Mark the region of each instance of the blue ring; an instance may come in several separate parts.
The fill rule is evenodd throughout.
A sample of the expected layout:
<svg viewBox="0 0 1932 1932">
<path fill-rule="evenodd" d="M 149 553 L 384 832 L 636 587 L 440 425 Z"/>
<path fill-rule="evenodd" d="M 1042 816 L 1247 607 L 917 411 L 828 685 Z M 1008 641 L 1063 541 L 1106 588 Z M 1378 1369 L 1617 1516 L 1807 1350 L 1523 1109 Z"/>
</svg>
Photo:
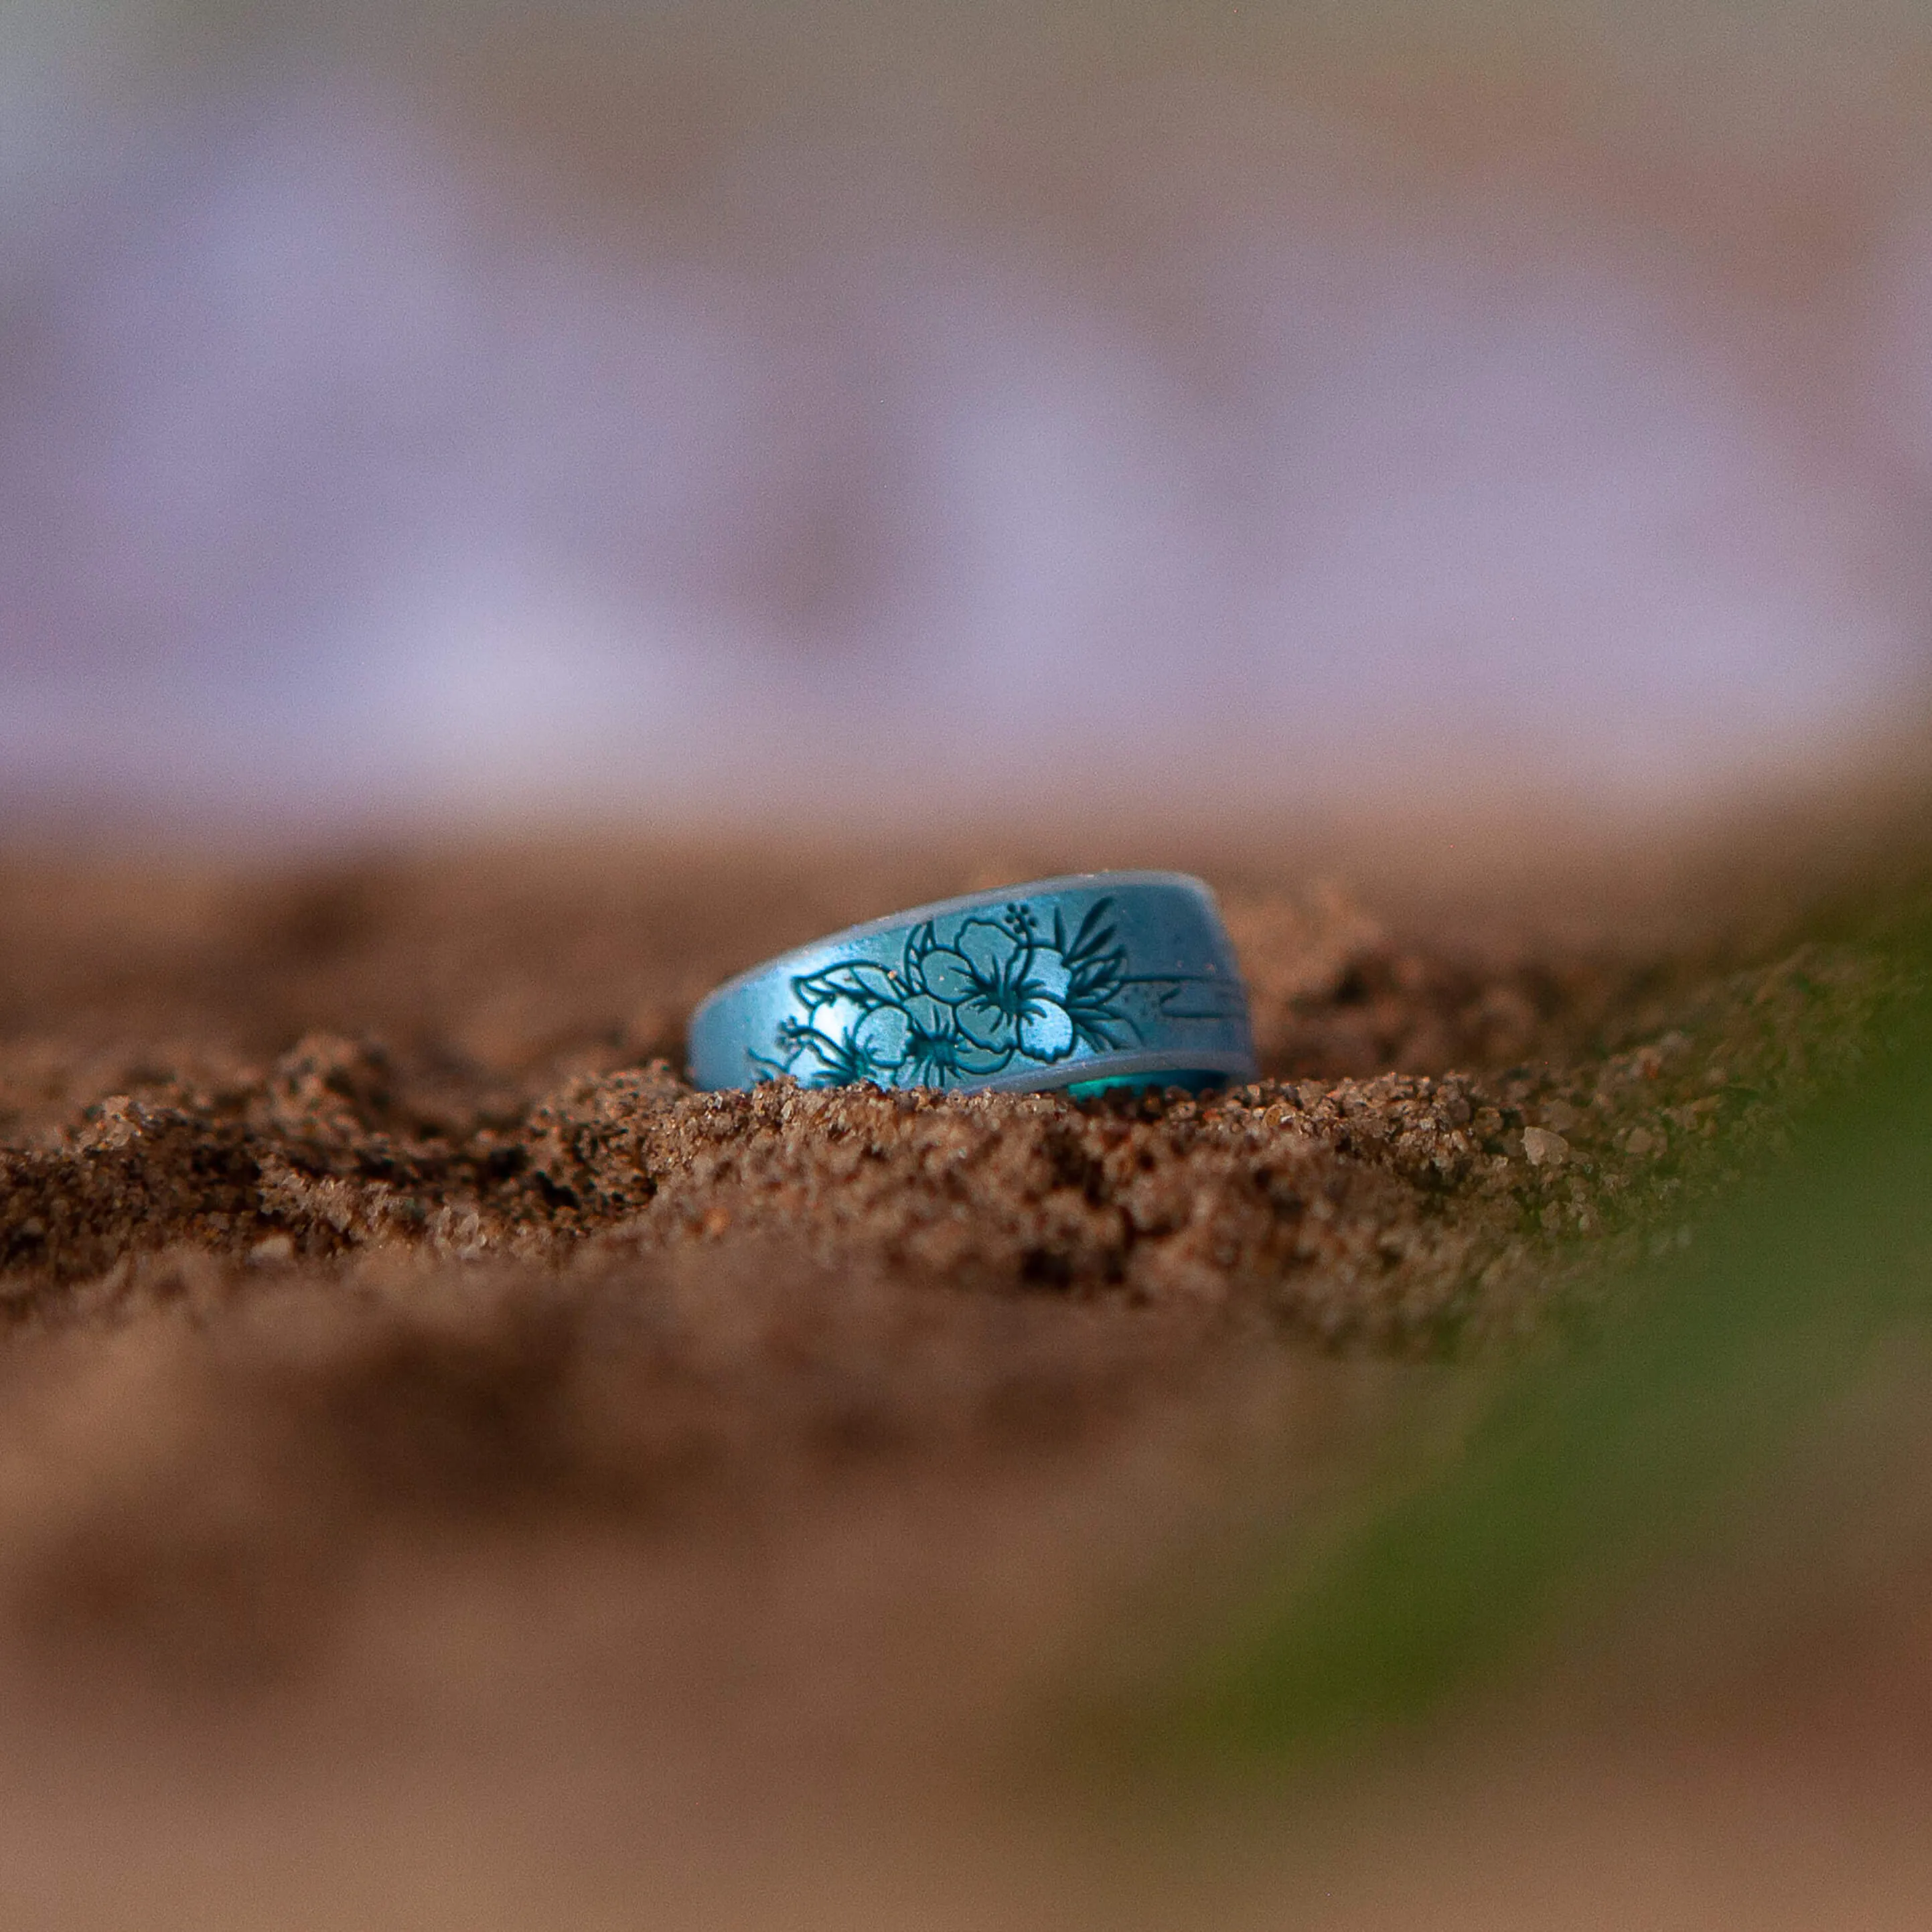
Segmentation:
<svg viewBox="0 0 1932 1932">
<path fill-rule="evenodd" d="M 1178 872 L 1120 872 L 1067 876 L 950 899 L 855 926 L 765 963 L 717 988 L 693 1013 L 688 1030 L 689 1078 L 699 1090 L 740 1089 L 788 1075 L 808 1088 L 872 1082 L 882 1087 L 1017 1092 L 1067 1089 L 1079 1094 L 1114 1087 L 1208 1087 L 1258 1078 L 1245 988 L 1210 892 L 1200 880 Z"/>
</svg>

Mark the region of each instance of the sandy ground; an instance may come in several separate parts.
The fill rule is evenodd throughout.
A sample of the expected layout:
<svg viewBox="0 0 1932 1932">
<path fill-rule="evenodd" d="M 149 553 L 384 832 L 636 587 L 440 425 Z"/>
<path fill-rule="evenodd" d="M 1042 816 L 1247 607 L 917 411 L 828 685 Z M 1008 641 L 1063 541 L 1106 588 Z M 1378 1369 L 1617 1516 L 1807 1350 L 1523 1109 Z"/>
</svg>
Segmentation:
<svg viewBox="0 0 1932 1932">
<path fill-rule="evenodd" d="M 682 1016 L 718 976 L 853 917 L 1078 860 L 1082 853 L 772 854 L 579 843 L 370 856 L 310 868 L 20 854 L 0 866 L 0 1684 L 11 1743 L 0 1758 L 0 1898 L 22 1924 L 1170 1924 L 1184 1898 L 1223 1922 L 1406 1924 L 1906 1924 L 1932 1890 L 1864 1774 L 1733 1738 L 1713 1762 L 1616 1739 L 1527 1773 L 1514 1757 L 1384 1804 L 1411 1852 L 1394 1862 L 1333 1820 L 1284 1876 L 1273 1834 L 1228 1826 L 1238 1856 L 1139 1855 L 1118 1822 L 1039 1824 L 1028 1737 L 1116 1614 L 1258 1507 L 1289 1516 L 1470 1380 L 1605 1256 L 1667 1244 L 1820 1088 L 1844 1078 L 1886 982 L 1819 874 L 1808 895 L 1712 850 L 1676 866 L 1566 860 L 1511 877 L 1317 883 L 1304 854 L 1204 852 L 1252 987 L 1264 1079 L 1204 1100 L 692 1094 L 677 1078 Z M 1862 1830 L 1887 1845 L 1850 1917 L 1798 1910 L 1832 1892 Z M 1697 1891 L 1725 1837 L 1784 1848 L 1726 1892 Z M 1487 1907 L 1445 1916 L 1431 1872 Z M 1518 1832 L 1553 1850 L 1525 1890 Z"/>
</svg>

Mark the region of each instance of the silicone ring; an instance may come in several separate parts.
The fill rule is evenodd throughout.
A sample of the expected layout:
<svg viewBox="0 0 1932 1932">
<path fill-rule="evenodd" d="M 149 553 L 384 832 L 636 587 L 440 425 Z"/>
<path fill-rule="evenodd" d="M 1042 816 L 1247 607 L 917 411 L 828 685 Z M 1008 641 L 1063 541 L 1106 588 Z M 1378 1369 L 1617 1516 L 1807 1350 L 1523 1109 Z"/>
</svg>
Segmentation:
<svg viewBox="0 0 1932 1932">
<path fill-rule="evenodd" d="M 702 1090 L 743 1088 L 788 1076 L 808 1088 L 854 1084 L 1007 1092 L 1178 1084 L 1199 1088 L 1258 1077 L 1244 985 L 1211 894 L 1200 880 L 1177 872 L 1121 872 L 1074 875 L 964 896 L 857 926 L 757 966 L 712 992 L 693 1013 L 688 1030 L 689 1078 Z"/>
</svg>

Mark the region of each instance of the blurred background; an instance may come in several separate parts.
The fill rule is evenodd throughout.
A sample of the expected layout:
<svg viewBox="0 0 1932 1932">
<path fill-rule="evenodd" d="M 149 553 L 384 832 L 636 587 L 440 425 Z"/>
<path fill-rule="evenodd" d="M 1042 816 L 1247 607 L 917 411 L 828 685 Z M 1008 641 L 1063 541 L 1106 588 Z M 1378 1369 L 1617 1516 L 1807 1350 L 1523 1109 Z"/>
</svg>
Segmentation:
<svg viewBox="0 0 1932 1932">
<path fill-rule="evenodd" d="M 1932 10 L 1920 0 L 488 0 L 394 6 L 0 0 L 0 1923 L 477 1926 L 674 1924 L 1280 1924 L 1286 1897 L 1327 1928 L 1924 1926 L 1932 1920 L 1932 1000 L 1924 815 L 1932 706 Z M 704 988 L 779 944 L 1079 847 L 1100 820 L 1120 860 L 1184 855 L 1204 827 L 1276 1070 L 1301 1084 L 1210 1171 L 1196 1115 L 1084 1121 L 1154 1147 L 1103 1204 L 1088 1144 L 1014 1131 L 988 1184 L 983 1280 L 863 1215 L 954 1184 L 950 1163 L 852 1181 L 880 1148 L 830 1121 L 698 1154 L 655 1074 Z M 1462 1294 L 1492 1236 L 1550 1346 L 1457 1354 Z M 1323 1226 L 1292 1256 L 1309 1300 L 1242 1303 L 1217 1228 Z M 1104 1780 L 1052 1754 L 1095 1679 L 1130 1806 L 1034 1821 Z M 1901 771 L 1919 786 L 1888 862 L 1859 875 L 1851 787 Z M 1426 1162 L 1420 1088 L 1343 1076 L 1456 1068 L 1466 1168 Z M 1055 1275 L 1104 1208 L 1172 1276 Z M 749 832 L 714 844 L 559 839 L 407 855 L 410 832 Z M 1416 1323 L 1416 1360 L 1323 1354 L 1378 1306 Z M 1497 890 L 1405 897 L 1391 852 L 1443 878 L 1452 840 Z M 250 846 L 236 866 L 126 862 L 148 838 Z M 1370 832 L 1322 885 L 1305 856 L 1342 818 Z M 18 1258 L 111 1243 L 45 1291 Z M 1153 1832 L 1166 1779 L 1208 1821 Z M 1630 834 L 1594 870 L 1577 828 Z M 610 1165 L 554 1182 L 566 1146 Z"/>
<path fill-rule="evenodd" d="M 746 1 L 315 10 L 20 0 L 0 14 L 0 802 L 14 825 L 173 826 L 280 842 L 418 820 L 858 819 L 904 829 L 1095 803 L 1198 814 L 1327 802 L 1405 809 L 1456 798 L 1624 814 L 1671 811 L 1894 753 L 1923 734 L 1932 609 L 1932 15 L 1904 0 L 1178 6 L 1093 0 L 975 7 Z"/>
</svg>

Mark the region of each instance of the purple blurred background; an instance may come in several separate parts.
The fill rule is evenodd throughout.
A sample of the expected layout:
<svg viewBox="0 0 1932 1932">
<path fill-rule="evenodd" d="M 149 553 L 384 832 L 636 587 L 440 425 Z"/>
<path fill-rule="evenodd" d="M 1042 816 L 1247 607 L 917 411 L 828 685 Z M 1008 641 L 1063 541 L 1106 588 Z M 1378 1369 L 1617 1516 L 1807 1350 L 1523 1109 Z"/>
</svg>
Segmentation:
<svg viewBox="0 0 1932 1932">
<path fill-rule="evenodd" d="M 58 4 L 0 14 L 0 795 L 15 820 L 169 824 L 287 837 L 423 819 L 887 816 L 897 826 L 1093 802 L 1180 810 L 1532 797 L 1604 812 L 1683 806 L 1897 743 L 1924 718 L 1932 622 L 1932 26 L 1906 9 L 1374 8 L 1254 20 L 1097 3 L 960 15 L 911 6 L 453 10 L 394 30 Z"/>
</svg>

